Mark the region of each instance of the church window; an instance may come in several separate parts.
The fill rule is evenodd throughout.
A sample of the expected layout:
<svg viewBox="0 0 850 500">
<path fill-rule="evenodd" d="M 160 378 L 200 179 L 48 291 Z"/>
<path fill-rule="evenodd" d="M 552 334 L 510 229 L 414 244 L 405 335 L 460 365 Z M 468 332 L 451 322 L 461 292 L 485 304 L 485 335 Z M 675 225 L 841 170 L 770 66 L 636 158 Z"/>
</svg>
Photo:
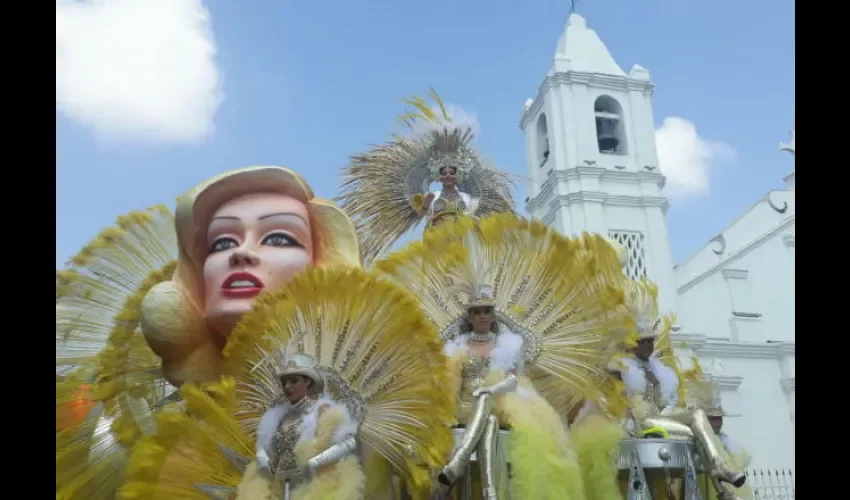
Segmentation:
<svg viewBox="0 0 850 500">
<path fill-rule="evenodd" d="M 758 318 L 762 315 L 756 311 L 757 309 L 752 292 L 747 270 L 726 268 L 721 271 L 722 276 L 726 280 L 730 297 L 732 315 L 741 318 Z"/>
<path fill-rule="evenodd" d="M 538 158 L 538 163 L 541 168 L 548 160 L 550 153 L 550 148 L 549 144 L 547 120 L 545 114 L 541 113 L 538 118 L 536 127 Z"/>
<path fill-rule="evenodd" d="M 643 233 L 635 231 L 611 230 L 609 233 L 609 237 L 627 249 L 628 253 L 628 261 L 624 271 L 627 277 L 631 280 L 639 280 L 647 277 L 647 270 L 645 250 L 645 237 Z"/>
<path fill-rule="evenodd" d="M 598 149 L 600 153 L 611 154 L 626 154 L 627 150 L 626 138 L 622 107 L 616 100 L 609 96 L 603 95 L 596 99 L 594 106 L 594 112 L 596 125 Z"/>
</svg>

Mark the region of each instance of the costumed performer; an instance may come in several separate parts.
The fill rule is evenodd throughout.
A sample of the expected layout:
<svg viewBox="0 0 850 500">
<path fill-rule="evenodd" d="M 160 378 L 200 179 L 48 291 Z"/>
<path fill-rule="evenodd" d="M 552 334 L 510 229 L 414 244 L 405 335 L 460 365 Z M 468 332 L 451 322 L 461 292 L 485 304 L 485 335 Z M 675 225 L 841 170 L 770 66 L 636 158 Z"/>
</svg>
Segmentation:
<svg viewBox="0 0 850 500">
<path fill-rule="evenodd" d="M 124 451 L 155 428 L 152 414 L 180 396 L 173 388 L 187 381 L 213 381 L 218 378 L 221 353 L 232 328 L 260 292 L 282 285 L 298 271 L 311 266 L 360 266 L 359 249 L 354 226 L 345 213 L 329 201 L 317 198 L 300 174 L 283 167 L 250 167 L 229 171 L 199 184 L 179 198 L 175 217 L 163 206 L 119 217 L 117 226 L 108 228 L 70 260 L 68 268 L 57 273 L 57 369 L 72 370 L 61 382 L 57 382 L 57 412 L 76 399 L 79 387 L 90 383 L 93 400 L 98 403 L 86 419 L 57 434 L 57 498 L 75 499 L 112 498 L 122 478 Z"/>
<path fill-rule="evenodd" d="M 698 362 L 694 362 L 694 367 L 685 373 L 686 385 L 686 408 L 693 410 L 703 410 L 713 432 L 713 439 L 718 450 L 723 459 L 734 470 L 744 471 L 751 462 L 751 456 L 722 430 L 724 418 L 739 416 L 724 412 L 721 403 L 720 392 L 713 375 L 704 374 Z M 707 500 L 713 500 L 725 498 L 738 498 L 742 500 L 752 500 L 755 495 L 747 483 L 733 489 L 734 497 L 727 492 L 718 495 L 714 482 L 705 477 L 702 481 L 707 492 Z"/>
<path fill-rule="evenodd" d="M 364 260 L 367 264 L 384 255 L 400 237 L 412 229 L 424 218 L 428 228 L 463 215 L 479 217 L 498 212 L 512 212 L 511 184 L 506 174 L 492 167 L 471 145 L 478 127 L 475 117 L 457 107 L 445 105 L 434 91 L 430 89 L 429 96 L 436 102 L 433 107 L 421 97 L 413 97 L 404 101 L 415 108 L 397 119 L 406 129 L 406 133 L 395 135 L 392 140 L 353 157 L 343 171 L 342 194 L 339 198 L 342 208 L 351 216 L 361 237 Z M 439 182 L 442 187 L 436 191 L 430 191 L 431 182 Z"/>
<path fill-rule="evenodd" d="M 451 451 L 452 436 L 442 423 L 452 415 L 454 402 L 445 396 L 448 368 L 438 335 L 417 306 L 417 300 L 405 290 L 356 268 L 311 269 L 296 276 L 286 286 L 259 299 L 253 311 L 245 315 L 234 331 L 223 355 L 223 383 L 204 386 L 188 384 L 181 389 L 189 412 L 162 412 L 158 417 L 158 430 L 135 447 L 129 463 L 129 480 L 121 492 L 121 499 L 200 498 L 342 500 L 393 498 L 393 491 L 377 496 L 365 490 L 368 475 L 381 475 L 388 480 L 392 472 L 382 466 L 387 463 L 412 486 L 417 498 L 427 498 L 430 484 L 429 469 L 436 469 Z M 381 460 L 361 456 L 363 450 L 372 450 Z"/>
<path fill-rule="evenodd" d="M 741 488 L 747 477 L 725 460 L 703 409 L 685 409 L 685 390 L 681 371 L 669 366 L 676 363 L 669 335 L 674 319 L 671 315 L 661 317 L 658 312 L 657 301 L 657 287 L 647 282 L 637 282 L 631 281 L 627 290 L 627 302 L 636 316 L 639 339 L 632 355 L 621 359 L 618 367 L 612 367 L 620 373 L 630 404 L 631 417 L 628 422 L 630 434 L 640 436 L 657 433 L 666 437 L 694 440 L 705 459 L 720 500 L 735 498 L 724 482 Z M 666 345 L 656 345 L 656 339 L 664 339 Z"/>
<path fill-rule="evenodd" d="M 563 408 L 555 408 L 546 400 L 556 396 L 568 406 L 583 398 L 599 397 L 600 387 L 594 383 L 612 353 L 606 352 L 612 327 L 608 312 L 622 304 L 622 290 L 608 284 L 603 276 L 619 272 L 616 256 L 602 238 L 587 235 L 578 241 L 564 238 L 541 223 L 527 221 L 505 212 L 475 221 L 466 217 L 443 224 L 425 234 L 423 242 L 416 242 L 375 264 L 377 271 L 409 288 L 419 299 L 426 314 L 444 338 L 455 381 L 449 392 L 458 399 L 455 451 L 438 477 L 442 492 L 457 485 L 453 491 L 460 496 L 490 500 L 498 498 L 583 499 L 581 477 L 562 417 Z M 469 474 L 472 454 L 477 451 L 480 477 Z M 510 466 L 510 485 L 506 472 L 505 460 Z"/>
</svg>

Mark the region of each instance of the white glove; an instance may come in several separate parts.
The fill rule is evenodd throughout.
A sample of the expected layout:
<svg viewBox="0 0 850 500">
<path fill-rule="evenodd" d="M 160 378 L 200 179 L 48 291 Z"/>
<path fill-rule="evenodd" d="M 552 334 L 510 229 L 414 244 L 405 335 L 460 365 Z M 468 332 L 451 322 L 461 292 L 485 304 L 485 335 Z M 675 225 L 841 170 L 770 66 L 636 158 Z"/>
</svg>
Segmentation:
<svg viewBox="0 0 850 500">
<path fill-rule="evenodd" d="M 273 476 L 271 468 L 270 459 L 266 451 L 262 449 L 257 451 L 256 458 L 258 472 L 262 475 L 269 477 Z"/>
<path fill-rule="evenodd" d="M 313 477 L 317 468 L 315 463 L 311 460 L 301 469 L 302 478 L 305 480 L 311 480 Z"/>
<path fill-rule="evenodd" d="M 472 394 L 472 395 L 475 399 L 484 394 L 492 394 L 492 390 L 491 387 L 487 386 L 488 387 L 482 387 L 478 389 L 475 390 Z"/>
<path fill-rule="evenodd" d="M 483 394 L 489 394 L 496 395 L 511 391 L 516 390 L 518 383 L 516 376 L 510 374 L 503 380 L 491 386 L 481 387 L 473 392 L 473 397 L 478 397 Z"/>
</svg>

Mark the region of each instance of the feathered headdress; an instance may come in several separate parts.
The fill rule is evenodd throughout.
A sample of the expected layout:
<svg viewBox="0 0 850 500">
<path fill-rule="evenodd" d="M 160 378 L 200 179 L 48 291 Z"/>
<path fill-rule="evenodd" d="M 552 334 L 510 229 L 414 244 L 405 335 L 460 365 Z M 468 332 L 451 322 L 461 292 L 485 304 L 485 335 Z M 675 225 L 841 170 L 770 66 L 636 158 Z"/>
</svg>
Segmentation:
<svg viewBox="0 0 850 500">
<path fill-rule="evenodd" d="M 510 192 L 511 183 L 507 175 L 494 168 L 472 148 L 471 143 L 476 133 L 477 123 L 472 116 L 457 108 L 445 105 L 434 90 L 427 92 L 436 104 L 433 108 L 423 97 L 413 96 L 403 101 L 413 108 L 399 117 L 397 121 L 406 128 L 405 133 L 395 135 L 389 142 L 372 148 L 365 153 L 353 156 L 343 171 L 342 194 L 337 199 L 355 223 L 360 234 L 364 261 L 368 264 L 385 253 L 401 236 L 415 227 L 422 219 L 417 210 L 431 183 L 439 180 L 440 167 L 453 165 L 457 170 L 457 189 L 477 201 L 476 216 L 483 216 L 496 212 L 513 211 L 513 203 Z"/>
<path fill-rule="evenodd" d="M 396 120 L 409 131 L 405 136 L 414 140 L 424 141 L 430 145 L 427 165 L 433 182 L 439 181 L 441 168 L 450 166 L 457 169 L 457 184 L 462 185 L 464 181 L 463 177 L 469 172 L 481 166 L 480 160 L 470 145 L 478 133 L 479 125 L 476 118 L 459 108 L 445 104 L 433 89 L 429 89 L 428 94 L 436 103 L 433 107 L 421 96 L 412 96 L 402 101 L 414 109 L 407 111 Z M 424 185 L 423 190 L 428 188 Z"/>
<path fill-rule="evenodd" d="M 619 324 L 624 315 L 616 313 L 623 304 L 623 291 L 618 285 L 621 274 L 615 253 L 602 237 L 586 235 L 579 239 L 566 239 L 539 222 L 524 220 L 512 214 L 495 214 L 476 222 L 467 218 L 442 225 L 427 233 L 423 242 L 417 242 L 377 263 L 374 267 L 388 278 L 409 288 L 418 297 L 427 316 L 437 327 L 445 340 L 460 334 L 469 300 L 469 292 L 484 284 L 493 288 L 491 298 L 498 321 L 524 338 L 523 354 L 536 388 L 563 411 L 584 398 L 599 400 L 606 362 L 614 355 L 611 335 L 627 335 L 630 329 Z"/>
</svg>

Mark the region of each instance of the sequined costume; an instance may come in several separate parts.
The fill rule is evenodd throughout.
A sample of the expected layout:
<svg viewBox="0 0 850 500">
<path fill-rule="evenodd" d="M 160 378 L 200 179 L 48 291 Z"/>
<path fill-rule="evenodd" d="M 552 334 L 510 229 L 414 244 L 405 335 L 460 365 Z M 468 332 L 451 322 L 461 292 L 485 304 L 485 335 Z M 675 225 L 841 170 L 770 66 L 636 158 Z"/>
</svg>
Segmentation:
<svg viewBox="0 0 850 500">
<path fill-rule="evenodd" d="M 439 190 L 434 192 L 434 196 L 433 200 L 428 208 L 428 219 L 427 226 L 432 227 L 448 220 L 454 220 L 463 215 L 472 215 L 476 213 L 478 204 L 469 194 L 458 190 L 448 191 Z"/>
<path fill-rule="evenodd" d="M 459 426 L 455 450 L 438 477 L 441 484 L 456 493 L 471 492 L 474 498 L 583 499 L 583 485 L 561 414 L 564 408 L 586 397 L 604 397 L 598 381 L 604 374 L 605 360 L 614 355 L 609 331 L 625 331 L 612 312 L 622 307 L 623 291 L 608 280 L 619 273 L 616 255 L 603 239 L 588 235 L 579 240 L 566 239 L 537 222 L 530 222 L 504 212 L 479 219 L 462 218 L 439 226 L 425 234 L 423 244 L 417 243 L 375 264 L 376 269 L 384 276 L 408 287 L 419 298 L 424 312 L 443 334 L 455 381 L 448 391 L 458 399 L 455 424 Z M 496 327 L 488 334 L 477 333 L 470 327 L 469 309 L 492 307 Z M 477 454 L 480 483 L 470 467 L 473 453 Z"/>
<path fill-rule="evenodd" d="M 489 373 L 491 357 L 473 356 L 468 356 L 466 362 L 462 365 L 461 372 L 461 384 L 460 393 L 458 397 L 458 406 L 454 416 L 459 423 L 466 425 L 472 416 L 475 408 L 477 399 L 473 394 L 479 389 L 485 386 L 485 382 Z M 452 353 L 457 349 L 466 350 L 466 345 L 469 339 L 469 335 L 459 336 L 459 342 L 453 345 L 449 352 Z M 512 365 L 508 365 L 506 371 L 514 371 L 516 367 Z M 500 341 L 506 337 L 500 337 Z"/>
<path fill-rule="evenodd" d="M 473 116 L 456 107 L 444 104 L 433 90 L 428 93 L 434 101 L 433 106 L 419 96 L 403 101 L 413 108 L 398 119 L 405 132 L 393 136 L 391 140 L 352 157 L 343 171 L 342 195 L 337 199 L 355 223 L 362 243 L 364 261 L 367 265 L 386 254 L 399 238 L 425 220 L 426 229 L 462 216 L 480 217 L 499 212 L 513 212 L 513 203 L 510 192 L 511 184 L 507 175 L 490 165 L 472 146 L 478 124 Z M 443 182 L 441 190 L 431 191 L 431 183 Z M 451 183 L 443 176 L 449 168 L 453 173 Z"/>
<path fill-rule="evenodd" d="M 289 405 L 282 417 L 272 438 L 269 448 L 270 454 L 270 464 L 272 472 L 279 477 L 284 477 L 296 486 L 304 480 L 296 460 L 295 447 L 302 436 L 301 430 L 305 417 L 318 418 L 311 414 L 319 409 L 314 398 L 306 397 L 294 405 Z"/>
</svg>

